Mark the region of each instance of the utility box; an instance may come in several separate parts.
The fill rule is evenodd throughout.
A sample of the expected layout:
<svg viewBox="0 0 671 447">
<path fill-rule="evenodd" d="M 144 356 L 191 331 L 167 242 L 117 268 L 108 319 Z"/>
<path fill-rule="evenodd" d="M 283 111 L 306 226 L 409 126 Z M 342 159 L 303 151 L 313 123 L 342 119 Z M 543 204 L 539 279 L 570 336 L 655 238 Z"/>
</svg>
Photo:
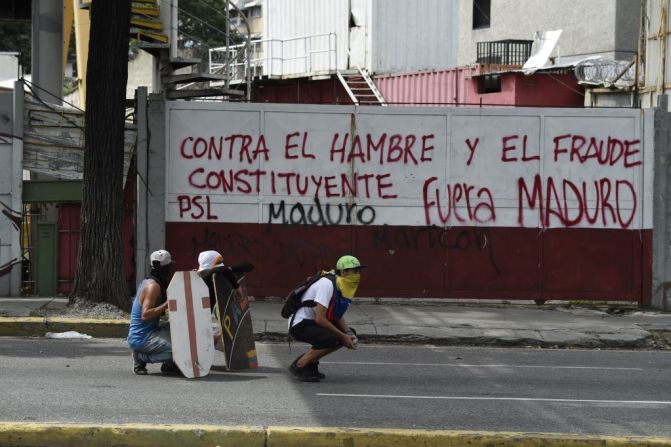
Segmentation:
<svg viewBox="0 0 671 447">
<path fill-rule="evenodd" d="M 56 225 L 52 223 L 41 223 L 37 225 L 37 238 L 36 247 L 37 251 L 36 284 L 36 291 L 39 296 L 54 296 L 56 292 L 57 280 L 57 242 Z"/>
</svg>

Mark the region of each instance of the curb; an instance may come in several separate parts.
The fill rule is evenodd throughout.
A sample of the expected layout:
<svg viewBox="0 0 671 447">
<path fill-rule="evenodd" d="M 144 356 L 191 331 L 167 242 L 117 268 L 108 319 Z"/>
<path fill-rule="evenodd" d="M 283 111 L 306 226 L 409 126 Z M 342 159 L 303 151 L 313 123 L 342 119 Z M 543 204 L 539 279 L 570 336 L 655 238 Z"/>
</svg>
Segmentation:
<svg viewBox="0 0 671 447">
<path fill-rule="evenodd" d="M 456 447 L 467 446 L 528 447 L 542 445 L 546 447 L 572 447 L 605 446 L 611 447 L 642 446 L 658 447 L 671 445 L 671 437 L 625 437 L 540 433 L 494 432 L 344 428 L 258 427 L 241 426 L 232 427 L 185 425 L 127 424 L 120 425 L 37 423 L 22 423 L 0 422 L 0 445 L 10 445 L 16 447 L 64 447 L 74 445 L 132 447 L 159 445 L 163 447 L 199 446 L 238 447 L 330 447 L 334 446 L 351 447 L 398 447 L 410 445 L 420 445 L 426 447 Z"/>
<path fill-rule="evenodd" d="M 0 423 L 0 445 L 18 447 L 67 447 L 78 445 L 93 447 L 143 447 L 148 446 L 175 447 L 192 446 L 196 447 L 215 446 L 226 447 L 230 446 L 251 447 L 265 447 L 266 434 L 263 428 L 245 427 L 228 427 L 184 425 L 138 424 L 108 425 L 84 424 L 32 423 Z"/>
<path fill-rule="evenodd" d="M 84 318 L 76 318 L 50 317 L 46 318 L 36 317 L 0 317 L 0 336 L 43 336 L 47 332 L 56 332 L 75 331 L 96 337 L 124 338 L 128 335 L 129 320 L 119 320 Z"/>
<path fill-rule="evenodd" d="M 538 336 L 530 336 L 526 330 L 509 330 L 510 334 L 497 336 L 484 332 L 480 335 L 464 334 L 441 335 L 430 336 L 408 333 L 401 333 L 390 335 L 361 333 L 359 338 L 362 343 L 419 344 L 431 344 L 445 346 L 523 347 L 559 348 L 612 349 L 638 349 L 647 347 L 653 336 L 647 331 L 642 331 L 646 334 L 636 338 L 621 339 L 610 334 L 584 334 L 579 338 L 571 337 L 565 340 L 544 336 L 541 331 Z M 0 317 L 0 336 L 23 336 L 42 337 L 48 332 L 59 332 L 74 331 L 89 335 L 95 338 L 127 338 L 130 320 L 122 319 L 72 318 L 68 317 Z M 255 341 L 267 341 L 274 342 L 286 340 L 288 334 L 269 331 L 262 332 L 254 331 Z"/>
</svg>

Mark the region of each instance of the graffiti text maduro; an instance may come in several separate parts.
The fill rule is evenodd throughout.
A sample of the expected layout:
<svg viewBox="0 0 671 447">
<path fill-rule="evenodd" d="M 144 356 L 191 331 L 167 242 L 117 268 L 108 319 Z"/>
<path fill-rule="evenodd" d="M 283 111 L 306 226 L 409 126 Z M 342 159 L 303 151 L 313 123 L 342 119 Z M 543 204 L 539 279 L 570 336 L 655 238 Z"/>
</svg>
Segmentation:
<svg viewBox="0 0 671 447">
<path fill-rule="evenodd" d="M 350 224 L 371 225 L 375 220 L 376 214 L 374 208 L 370 206 L 360 206 L 355 203 L 333 204 L 322 204 L 316 196 L 313 204 L 306 204 L 296 203 L 292 205 L 288 205 L 283 200 L 277 205 L 271 203 L 269 207 L 268 224 L 276 223 L 287 224 L 300 224 L 304 225 L 308 224 L 325 226 L 329 225 Z"/>
</svg>

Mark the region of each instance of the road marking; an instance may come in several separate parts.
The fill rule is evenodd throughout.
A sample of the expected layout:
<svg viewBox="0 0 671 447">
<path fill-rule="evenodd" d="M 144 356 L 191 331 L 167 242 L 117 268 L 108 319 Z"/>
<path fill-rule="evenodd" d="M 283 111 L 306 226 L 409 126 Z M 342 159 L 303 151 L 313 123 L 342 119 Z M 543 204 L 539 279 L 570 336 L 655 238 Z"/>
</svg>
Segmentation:
<svg viewBox="0 0 671 447">
<path fill-rule="evenodd" d="M 317 393 L 318 396 L 331 397 L 379 398 L 402 399 L 422 399 L 445 400 L 462 400 L 485 401 L 511 401 L 534 402 L 550 402 L 573 403 L 594 403 L 617 404 L 652 405 L 671 405 L 671 401 L 663 401 L 609 400 L 587 399 L 573 399 L 551 398 L 528 398 L 506 397 L 492 397 L 470 396 L 428 396 L 406 395 L 388 395 L 332 393 Z"/>
<path fill-rule="evenodd" d="M 439 366 L 443 367 L 496 368 L 536 368 L 559 369 L 580 369 L 613 370 L 620 370 L 643 371 L 643 368 L 625 367 L 611 367 L 589 366 L 576 366 L 554 365 L 518 365 L 496 364 L 466 364 L 444 363 L 412 363 L 390 362 L 334 362 L 320 362 L 326 364 L 356 365 L 377 366 Z"/>
</svg>

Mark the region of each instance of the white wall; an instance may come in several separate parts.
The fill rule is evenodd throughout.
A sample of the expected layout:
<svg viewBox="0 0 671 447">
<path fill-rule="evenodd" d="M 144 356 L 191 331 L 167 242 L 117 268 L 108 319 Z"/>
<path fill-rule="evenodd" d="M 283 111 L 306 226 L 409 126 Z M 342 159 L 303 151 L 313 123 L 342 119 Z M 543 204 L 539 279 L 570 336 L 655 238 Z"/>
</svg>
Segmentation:
<svg viewBox="0 0 671 447">
<path fill-rule="evenodd" d="M 272 58 L 270 73 L 280 75 L 316 72 L 347 68 L 349 0 L 269 0 L 263 5 L 267 8 L 262 12 L 264 19 L 264 28 L 263 39 L 279 40 L 264 48 L 264 56 Z M 301 39 L 301 37 L 327 34 L 334 33 L 333 37 L 325 36 L 309 40 Z M 329 48 L 335 51 L 331 53 L 314 53 L 310 55 L 310 51 Z"/>
<path fill-rule="evenodd" d="M 126 88 L 126 98 L 134 98 L 137 87 L 147 87 L 150 94 L 160 89 L 157 80 L 154 80 L 154 64 L 157 63 L 155 58 L 149 53 L 142 50 L 138 50 L 137 55 L 128 62 L 128 78 Z"/>
<path fill-rule="evenodd" d="M 370 67 L 377 74 L 433 69 L 442 69 L 457 66 L 459 4 L 457 0 L 424 0 L 418 1 L 396 0 L 373 0 L 372 17 L 372 61 Z"/>
<path fill-rule="evenodd" d="M 477 42 L 494 41 L 508 39 L 532 40 L 536 31 L 563 29 L 558 45 L 558 49 L 553 54 L 563 56 L 614 50 L 636 50 L 636 34 L 638 27 L 640 3 L 636 1 L 623 0 L 491 0 L 491 27 L 482 29 L 472 30 L 473 0 L 459 0 L 459 50 L 458 65 L 465 65 L 474 63 L 476 59 Z"/>
<path fill-rule="evenodd" d="M 508 109 L 400 108 L 215 104 L 170 103 L 166 107 L 167 187 L 166 221 L 211 221 L 261 223 L 301 220 L 301 213 L 311 209 L 311 214 L 302 216 L 315 224 L 324 213 L 338 214 L 339 207 L 354 206 L 350 223 L 369 224 L 552 228 L 577 227 L 639 229 L 652 227 L 652 133 L 644 134 L 644 125 L 653 126 L 638 110 Z M 360 147 L 349 140 L 353 126 L 361 143 Z M 352 194 L 347 185 L 357 183 L 356 194 Z M 382 147 L 376 150 L 367 139 Z M 316 206 L 315 197 L 321 202 L 322 208 Z"/>
<path fill-rule="evenodd" d="M 6 53 L 0 52 L 0 81 L 11 79 L 16 80 L 22 74 L 19 72 L 18 53 Z"/>
</svg>

